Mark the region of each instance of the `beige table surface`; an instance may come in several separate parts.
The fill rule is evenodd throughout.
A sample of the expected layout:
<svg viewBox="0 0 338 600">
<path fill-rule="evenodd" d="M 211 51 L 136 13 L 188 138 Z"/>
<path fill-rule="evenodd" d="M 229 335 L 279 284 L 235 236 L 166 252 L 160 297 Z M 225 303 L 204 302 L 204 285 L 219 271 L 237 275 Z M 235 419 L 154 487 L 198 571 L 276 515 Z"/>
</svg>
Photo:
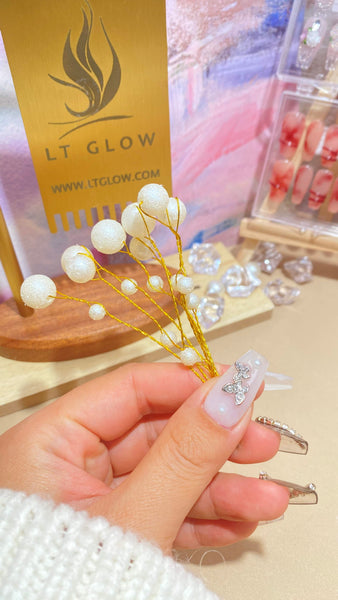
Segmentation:
<svg viewBox="0 0 338 600">
<path fill-rule="evenodd" d="M 207 553 L 200 551 L 185 554 L 181 559 L 188 559 L 192 570 L 206 581 L 208 586 L 224 598 L 235 600 L 338 600 L 338 479 L 337 475 L 338 441 L 338 299 L 337 270 L 333 266 L 329 277 L 324 276 L 322 268 L 312 283 L 301 286 L 302 294 L 293 305 L 275 308 L 271 318 L 210 341 L 209 345 L 216 360 L 230 363 L 251 347 L 269 358 L 271 371 L 287 374 L 294 378 L 294 389 L 283 392 L 265 392 L 255 406 L 255 415 L 265 415 L 280 419 L 296 429 L 309 441 L 309 453 L 305 456 L 280 453 L 265 465 L 233 466 L 237 472 L 254 476 L 263 468 L 272 476 L 304 485 L 315 482 L 319 496 L 319 504 L 314 506 L 289 506 L 284 520 L 259 527 L 249 539 L 234 546 Z M 4 430 L 38 408 L 34 407 L 0 417 L 0 431 Z M 273 277 L 280 275 L 277 270 Z"/>
</svg>

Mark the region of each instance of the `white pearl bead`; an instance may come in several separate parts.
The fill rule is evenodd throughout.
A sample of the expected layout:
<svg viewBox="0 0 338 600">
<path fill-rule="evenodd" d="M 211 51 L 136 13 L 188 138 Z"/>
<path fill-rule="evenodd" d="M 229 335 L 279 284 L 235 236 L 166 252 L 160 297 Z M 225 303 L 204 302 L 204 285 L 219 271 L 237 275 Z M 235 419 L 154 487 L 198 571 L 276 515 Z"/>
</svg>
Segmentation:
<svg viewBox="0 0 338 600">
<path fill-rule="evenodd" d="M 137 282 L 133 279 L 126 279 L 121 282 L 121 290 L 124 294 L 128 295 L 132 295 L 136 293 L 137 291 Z"/>
<path fill-rule="evenodd" d="M 153 258 L 153 254 L 150 248 L 150 244 L 149 240 L 144 240 L 144 242 L 141 240 L 136 238 L 132 238 L 129 245 L 129 249 L 133 256 L 141 261 L 146 260 Z"/>
<path fill-rule="evenodd" d="M 197 309 L 200 303 L 200 298 L 197 294 L 192 292 L 192 293 L 186 295 L 186 304 L 188 309 Z"/>
<path fill-rule="evenodd" d="M 122 248 L 126 240 L 126 233 L 120 223 L 112 219 L 104 219 L 95 224 L 91 231 L 91 240 L 95 249 L 105 254 L 113 254 L 119 252 Z"/>
<path fill-rule="evenodd" d="M 183 202 L 177 198 L 170 198 L 167 207 L 167 211 L 168 215 L 166 221 L 168 221 L 171 227 L 176 230 L 178 226 L 182 224 L 186 217 L 187 211 L 185 206 Z"/>
<path fill-rule="evenodd" d="M 40 274 L 35 274 L 26 278 L 22 284 L 20 290 L 20 294 L 23 301 L 26 305 L 34 309 L 46 308 L 54 301 L 57 290 L 54 281 L 47 276 Z"/>
<path fill-rule="evenodd" d="M 177 345 L 178 341 L 178 335 L 176 331 L 174 330 L 169 330 L 167 331 L 163 331 L 160 336 L 160 340 L 163 345 L 168 346 Z"/>
<path fill-rule="evenodd" d="M 178 282 L 183 276 L 182 274 L 178 273 L 179 274 L 172 275 L 170 279 L 171 283 L 171 285 L 174 291 L 177 291 Z"/>
<path fill-rule="evenodd" d="M 192 366 L 198 362 L 200 360 L 198 355 L 196 351 L 192 348 L 187 348 L 183 350 L 179 354 L 181 362 L 187 366 Z"/>
<path fill-rule="evenodd" d="M 77 283 L 85 283 L 93 279 L 96 272 L 96 268 L 95 264 L 92 259 L 86 256 L 77 255 L 72 262 L 67 264 L 65 271 L 70 280 Z"/>
<path fill-rule="evenodd" d="M 150 276 L 148 281 L 147 282 L 147 286 L 149 290 L 153 292 L 155 291 L 159 291 L 163 289 L 163 285 L 164 285 L 163 279 L 159 276 Z"/>
<path fill-rule="evenodd" d="M 145 215 L 142 216 L 140 212 L 140 206 L 136 203 L 132 203 L 126 207 L 122 213 L 121 220 L 122 225 L 125 231 L 129 234 L 133 236 L 142 238 L 148 235 L 154 228 L 156 224 L 155 220 L 145 216 Z"/>
<path fill-rule="evenodd" d="M 89 311 L 89 317 L 94 320 L 99 320 L 103 319 L 106 314 L 106 312 L 103 306 L 99 304 L 94 304 L 90 306 Z"/>
<path fill-rule="evenodd" d="M 61 257 L 61 264 L 62 268 L 66 273 L 66 268 L 68 264 L 71 264 L 73 260 L 78 254 L 93 256 L 89 249 L 84 246 L 76 244 L 66 248 Z"/>
<path fill-rule="evenodd" d="M 153 183 L 143 186 L 138 194 L 137 201 L 141 206 L 144 212 L 154 217 L 158 217 L 160 220 L 164 221 L 166 216 L 166 210 L 169 200 L 169 196 L 167 192 L 163 186 L 158 184 Z"/>
<path fill-rule="evenodd" d="M 194 288 L 194 283 L 192 278 L 190 277 L 183 276 L 177 280 L 177 291 L 184 294 L 191 293 Z"/>
</svg>

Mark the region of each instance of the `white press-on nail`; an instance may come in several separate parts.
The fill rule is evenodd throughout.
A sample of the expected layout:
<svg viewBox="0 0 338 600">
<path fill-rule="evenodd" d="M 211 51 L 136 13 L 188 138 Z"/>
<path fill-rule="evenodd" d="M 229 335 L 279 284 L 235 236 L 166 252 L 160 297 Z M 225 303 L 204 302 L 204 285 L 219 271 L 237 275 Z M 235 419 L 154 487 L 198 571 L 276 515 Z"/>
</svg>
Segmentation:
<svg viewBox="0 0 338 600">
<path fill-rule="evenodd" d="M 265 391 L 281 391 L 285 390 L 292 389 L 293 385 L 293 378 L 284 374 L 271 372 L 267 371 L 264 378 L 265 384 Z"/>
<path fill-rule="evenodd" d="M 223 375 L 216 379 L 214 385 L 207 396 L 204 403 L 204 408 L 208 415 L 225 428 L 231 428 L 237 423 L 246 412 L 252 403 L 261 384 L 268 366 L 267 359 L 253 350 L 250 350 L 236 361 Z"/>
</svg>

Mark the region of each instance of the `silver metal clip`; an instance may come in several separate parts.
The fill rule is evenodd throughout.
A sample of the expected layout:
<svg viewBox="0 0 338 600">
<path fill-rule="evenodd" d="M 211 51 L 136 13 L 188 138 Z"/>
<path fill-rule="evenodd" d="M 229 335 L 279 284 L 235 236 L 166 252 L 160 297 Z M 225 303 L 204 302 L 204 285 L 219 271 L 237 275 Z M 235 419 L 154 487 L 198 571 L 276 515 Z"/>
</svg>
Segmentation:
<svg viewBox="0 0 338 600">
<path fill-rule="evenodd" d="M 302 486 L 289 482 L 272 478 L 265 471 L 261 471 L 259 475 L 259 479 L 268 480 L 272 482 L 282 486 L 288 488 L 290 497 L 289 504 L 318 504 L 318 497 L 315 486 L 312 482 L 306 486 Z"/>
</svg>

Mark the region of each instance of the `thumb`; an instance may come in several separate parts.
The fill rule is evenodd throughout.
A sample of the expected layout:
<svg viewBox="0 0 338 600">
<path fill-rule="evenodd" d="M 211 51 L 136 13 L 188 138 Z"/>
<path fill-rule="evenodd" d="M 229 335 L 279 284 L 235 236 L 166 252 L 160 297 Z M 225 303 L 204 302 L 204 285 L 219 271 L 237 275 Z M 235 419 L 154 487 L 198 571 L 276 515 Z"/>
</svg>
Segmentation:
<svg viewBox="0 0 338 600">
<path fill-rule="evenodd" d="M 100 498 L 91 505 L 90 513 L 103 515 L 113 522 L 136 532 L 156 543 L 164 550 L 169 550 L 184 520 L 199 497 L 240 442 L 251 419 L 252 405 L 263 379 L 268 365 L 267 360 L 251 349 L 231 366 L 226 373 L 204 384 L 175 412 L 158 438 L 144 458 L 120 486 L 107 495 Z"/>
</svg>

